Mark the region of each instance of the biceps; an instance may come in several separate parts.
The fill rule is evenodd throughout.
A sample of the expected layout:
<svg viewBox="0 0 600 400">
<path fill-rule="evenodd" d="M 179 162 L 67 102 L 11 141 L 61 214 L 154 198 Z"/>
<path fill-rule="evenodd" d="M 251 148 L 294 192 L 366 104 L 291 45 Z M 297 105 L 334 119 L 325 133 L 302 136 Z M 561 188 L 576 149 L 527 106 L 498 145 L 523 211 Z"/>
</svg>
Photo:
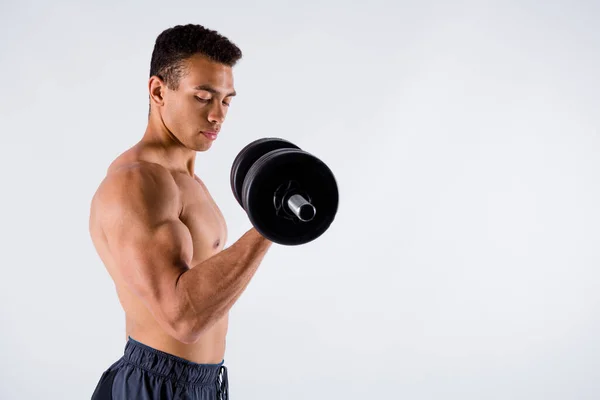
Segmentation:
<svg viewBox="0 0 600 400">
<path fill-rule="evenodd" d="M 187 270 L 192 257 L 192 240 L 188 228 L 178 219 L 165 222 L 152 229 L 146 229 L 140 226 L 136 228 L 135 224 L 128 226 L 122 234 L 113 236 L 116 241 L 111 244 L 111 252 L 116 255 L 117 264 L 126 283 L 134 293 L 150 303 L 162 303 L 166 297 L 171 295 L 178 277 Z"/>
</svg>

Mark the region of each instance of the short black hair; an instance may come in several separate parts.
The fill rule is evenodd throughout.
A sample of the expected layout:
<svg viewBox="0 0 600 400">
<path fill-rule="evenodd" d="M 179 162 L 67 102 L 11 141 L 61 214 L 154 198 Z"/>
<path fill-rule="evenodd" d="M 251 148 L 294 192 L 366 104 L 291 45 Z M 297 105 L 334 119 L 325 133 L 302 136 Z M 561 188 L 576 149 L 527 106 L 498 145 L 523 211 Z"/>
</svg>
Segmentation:
<svg viewBox="0 0 600 400">
<path fill-rule="evenodd" d="M 185 71 L 185 61 L 195 55 L 200 54 L 213 61 L 233 67 L 242 57 L 242 52 L 236 45 L 216 31 L 208 29 L 201 25 L 195 24 L 177 25 L 161 32 L 156 39 L 151 59 L 150 70 L 150 77 L 156 76 L 164 81 L 169 89 L 175 90 L 179 87 L 179 82 Z"/>
</svg>

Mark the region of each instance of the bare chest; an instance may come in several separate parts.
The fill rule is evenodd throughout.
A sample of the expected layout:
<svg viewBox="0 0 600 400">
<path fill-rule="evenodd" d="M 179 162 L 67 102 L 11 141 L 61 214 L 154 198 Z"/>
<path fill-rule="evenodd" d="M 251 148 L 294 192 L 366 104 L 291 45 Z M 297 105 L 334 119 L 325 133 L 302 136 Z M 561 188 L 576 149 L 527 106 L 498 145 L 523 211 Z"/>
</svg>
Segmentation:
<svg viewBox="0 0 600 400">
<path fill-rule="evenodd" d="M 180 189 L 182 204 L 182 212 L 179 219 L 188 227 L 192 239 L 193 249 L 192 265 L 203 261 L 223 249 L 227 239 L 227 227 L 223 215 L 204 184 L 197 178 L 193 179 L 188 177 L 183 177 L 176 180 Z"/>
</svg>

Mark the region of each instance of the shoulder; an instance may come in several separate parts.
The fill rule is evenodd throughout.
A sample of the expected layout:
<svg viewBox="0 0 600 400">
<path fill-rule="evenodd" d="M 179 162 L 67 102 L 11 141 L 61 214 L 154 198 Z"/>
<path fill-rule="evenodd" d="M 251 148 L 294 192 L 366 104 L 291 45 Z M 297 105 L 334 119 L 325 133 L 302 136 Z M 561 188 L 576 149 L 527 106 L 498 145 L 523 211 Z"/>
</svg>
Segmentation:
<svg viewBox="0 0 600 400">
<path fill-rule="evenodd" d="M 160 209 L 177 207 L 180 201 L 178 187 L 170 171 L 159 164 L 141 161 L 113 164 L 108 170 L 106 176 L 100 184 L 92 200 L 92 207 L 97 206 L 114 209 L 131 209 L 142 210 L 147 208 Z"/>
<path fill-rule="evenodd" d="M 111 166 L 108 170 L 106 176 L 99 187 L 107 186 L 123 188 L 124 189 L 146 189 L 159 188 L 163 190 L 176 189 L 176 184 L 171 172 L 166 168 L 158 164 L 142 161 L 135 161 Z"/>
</svg>

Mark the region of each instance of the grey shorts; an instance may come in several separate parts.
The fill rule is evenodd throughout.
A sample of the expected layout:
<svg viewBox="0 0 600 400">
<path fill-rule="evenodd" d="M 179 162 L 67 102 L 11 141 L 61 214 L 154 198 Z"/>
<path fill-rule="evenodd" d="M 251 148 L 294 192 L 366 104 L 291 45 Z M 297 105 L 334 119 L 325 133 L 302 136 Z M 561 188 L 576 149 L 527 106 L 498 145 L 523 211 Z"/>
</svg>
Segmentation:
<svg viewBox="0 0 600 400">
<path fill-rule="evenodd" d="M 92 400 L 224 400 L 228 399 L 228 387 L 227 368 L 223 365 L 224 361 L 218 364 L 198 364 L 155 349 L 136 341 L 129 337 L 124 350 L 124 355 L 103 373 L 92 396 Z"/>
</svg>

